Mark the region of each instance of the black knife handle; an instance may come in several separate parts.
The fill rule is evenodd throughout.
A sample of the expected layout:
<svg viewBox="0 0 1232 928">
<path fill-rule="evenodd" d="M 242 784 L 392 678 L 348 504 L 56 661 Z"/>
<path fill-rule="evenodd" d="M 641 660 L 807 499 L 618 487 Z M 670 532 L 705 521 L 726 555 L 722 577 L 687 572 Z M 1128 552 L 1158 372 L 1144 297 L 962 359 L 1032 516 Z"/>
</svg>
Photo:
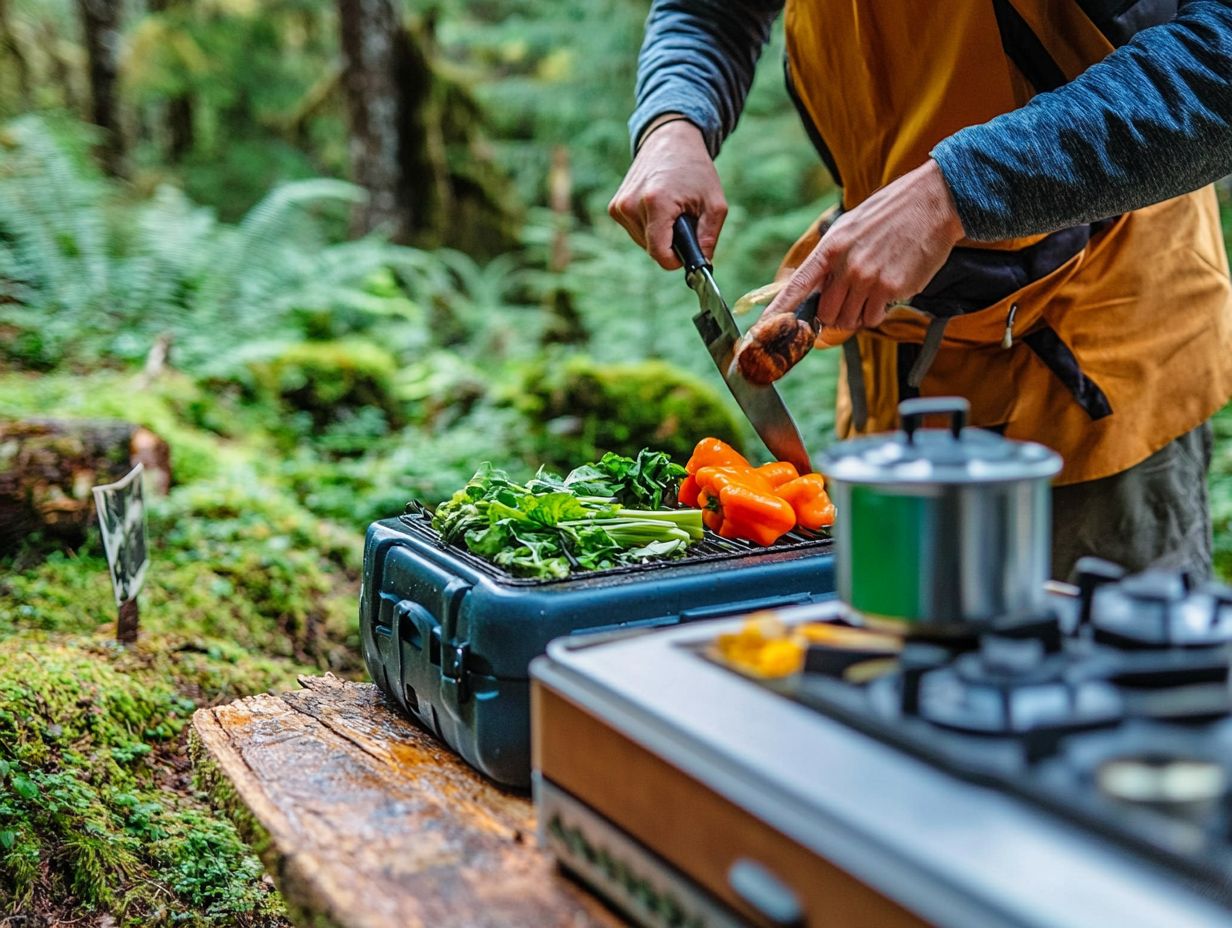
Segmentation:
<svg viewBox="0 0 1232 928">
<path fill-rule="evenodd" d="M 820 296 L 820 292 L 814 292 L 809 296 L 799 305 L 795 311 L 795 315 L 797 319 L 805 322 L 815 333 L 819 328 L 817 318 Z"/>
<path fill-rule="evenodd" d="M 683 213 L 675 221 L 673 227 L 673 249 L 683 264 L 687 275 L 692 273 L 699 268 L 712 269 L 710 262 L 705 258 L 697 239 L 696 228 L 697 218 Z"/>
</svg>

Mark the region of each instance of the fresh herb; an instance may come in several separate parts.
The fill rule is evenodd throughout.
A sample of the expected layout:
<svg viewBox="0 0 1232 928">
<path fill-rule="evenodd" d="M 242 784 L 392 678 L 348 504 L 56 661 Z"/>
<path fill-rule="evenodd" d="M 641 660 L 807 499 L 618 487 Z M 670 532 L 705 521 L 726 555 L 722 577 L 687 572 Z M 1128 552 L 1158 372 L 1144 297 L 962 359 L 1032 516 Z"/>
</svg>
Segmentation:
<svg viewBox="0 0 1232 928">
<path fill-rule="evenodd" d="M 505 472 L 484 464 L 466 485 L 436 509 L 432 524 L 447 543 L 460 545 L 516 575 L 542 579 L 564 578 L 576 570 L 596 570 L 679 556 L 703 534 L 700 511 L 657 508 L 674 497 L 676 479 L 685 472 L 664 455 L 643 451 L 636 460 L 608 454 L 599 462 L 576 469 L 565 479 L 543 470 L 525 484 L 515 483 Z M 644 503 L 656 508 L 636 508 Z"/>
</svg>

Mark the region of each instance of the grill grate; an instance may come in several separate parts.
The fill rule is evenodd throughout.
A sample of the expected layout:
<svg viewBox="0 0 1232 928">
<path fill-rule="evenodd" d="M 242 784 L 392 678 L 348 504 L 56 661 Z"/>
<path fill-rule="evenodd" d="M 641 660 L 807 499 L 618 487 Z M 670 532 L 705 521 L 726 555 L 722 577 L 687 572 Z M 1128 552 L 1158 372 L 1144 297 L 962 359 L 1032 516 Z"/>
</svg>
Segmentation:
<svg viewBox="0 0 1232 928">
<path fill-rule="evenodd" d="M 825 533 L 799 529 L 789 532 L 773 546 L 763 546 L 741 539 L 726 539 L 707 529 L 702 539 L 694 544 L 685 556 L 670 560 L 653 561 L 601 570 L 587 570 L 561 579 L 539 579 L 518 577 L 458 546 L 446 544 L 431 524 L 431 511 L 421 503 L 412 500 L 399 520 L 411 530 L 459 560 L 509 585 L 534 586 L 585 581 L 624 575 L 669 570 L 689 565 L 748 557 L 801 552 L 823 553 L 832 546 L 831 537 Z"/>
</svg>

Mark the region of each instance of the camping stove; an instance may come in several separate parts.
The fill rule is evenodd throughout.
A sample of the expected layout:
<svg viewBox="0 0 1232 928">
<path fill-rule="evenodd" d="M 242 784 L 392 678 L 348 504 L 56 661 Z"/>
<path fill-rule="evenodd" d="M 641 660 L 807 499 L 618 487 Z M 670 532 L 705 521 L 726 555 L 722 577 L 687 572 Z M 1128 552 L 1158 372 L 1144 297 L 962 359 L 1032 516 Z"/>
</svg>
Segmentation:
<svg viewBox="0 0 1232 928">
<path fill-rule="evenodd" d="M 965 639 L 905 640 L 895 657 L 858 660 L 831 646 L 810 644 L 802 672 L 777 680 L 750 677 L 716 658 L 716 636 L 741 629 L 739 619 L 651 634 L 556 642 L 534 666 L 535 779 L 542 837 L 562 863 L 644 925 L 896 926 L 1201 926 L 1232 925 L 1232 588 L 1192 584 L 1180 574 L 1150 573 L 1122 579 L 1112 565 L 1086 561 L 1077 587 L 1054 586 L 1043 613 L 998 624 Z M 831 602 L 776 611 L 783 623 L 861 624 L 841 603 Z"/>
</svg>

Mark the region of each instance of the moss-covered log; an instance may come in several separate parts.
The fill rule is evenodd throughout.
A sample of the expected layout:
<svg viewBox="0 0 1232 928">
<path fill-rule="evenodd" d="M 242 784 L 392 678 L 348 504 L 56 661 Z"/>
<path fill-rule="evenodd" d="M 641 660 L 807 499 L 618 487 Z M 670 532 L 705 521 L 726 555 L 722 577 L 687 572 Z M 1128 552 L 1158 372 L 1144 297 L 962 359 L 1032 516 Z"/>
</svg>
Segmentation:
<svg viewBox="0 0 1232 928">
<path fill-rule="evenodd" d="M 302 691 L 253 697 L 195 713 L 192 753 L 200 784 L 230 817 L 267 864 L 297 924 L 349 928 L 445 928 L 571 926 L 578 928 L 613 928 L 623 922 L 555 871 L 551 858 L 535 845 L 533 807 L 528 797 L 508 793 L 485 781 L 421 729 L 392 712 L 374 687 L 327 677 L 301 677 Z"/>
<path fill-rule="evenodd" d="M 31 420 L 0 420 L 0 556 L 10 553 L 26 538 L 36 532 L 59 543 L 75 547 L 83 541 L 95 515 L 91 487 L 120 479 L 139 461 L 144 464 L 156 491 L 166 491 L 170 478 L 170 452 L 166 443 L 147 429 L 126 422 L 89 420 Z"/>
</svg>

